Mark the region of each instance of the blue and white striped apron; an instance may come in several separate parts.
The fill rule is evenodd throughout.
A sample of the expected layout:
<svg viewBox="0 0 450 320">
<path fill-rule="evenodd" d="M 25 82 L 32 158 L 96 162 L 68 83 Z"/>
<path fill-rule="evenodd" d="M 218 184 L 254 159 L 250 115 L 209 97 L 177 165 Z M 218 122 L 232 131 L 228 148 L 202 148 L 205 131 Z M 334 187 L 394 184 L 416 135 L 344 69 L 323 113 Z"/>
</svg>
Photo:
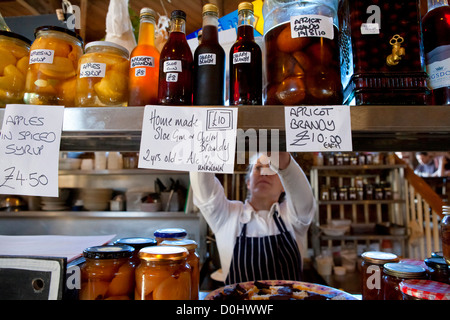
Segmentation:
<svg viewBox="0 0 450 320">
<path fill-rule="evenodd" d="M 301 257 L 299 249 L 295 240 L 291 235 L 277 211 L 274 211 L 273 218 L 280 232 L 280 234 L 261 237 L 246 237 L 246 232 L 247 224 L 244 224 L 241 233 L 237 238 L 228 275 L 225 281 L 226 284 L 230 284 L 258 280 L 291 280 L 300 281 L 302 277 L 301 268 Z"/>
</svg>

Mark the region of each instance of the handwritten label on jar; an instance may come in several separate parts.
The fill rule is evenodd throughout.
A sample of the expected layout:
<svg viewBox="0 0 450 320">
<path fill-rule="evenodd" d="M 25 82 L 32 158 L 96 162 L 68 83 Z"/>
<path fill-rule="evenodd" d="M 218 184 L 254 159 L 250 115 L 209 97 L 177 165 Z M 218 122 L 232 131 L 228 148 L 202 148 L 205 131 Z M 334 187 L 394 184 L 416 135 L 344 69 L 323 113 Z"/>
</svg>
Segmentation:
<svg viewBox="0 0 450 320">
<path fill-rule="evenodd" d="M 166 82 L 177 82 L 178 80 L 178 73 L 167 73 L 166 76 Z"/>
<path fill-rule="evenodd" d="M 297 16 L 291 16 L 290 20 L 291 24 L 291 34 L 292 38 L 307 37 L 322 37 L 330 39 L 334 39 L 333 19 L 330 17 L 319 15 L 299 15 Z"/>
<path fill-rule="evenodd" d="M 378 23 L 362 23 L 361 26 L 361 34 L 364 35 L 375 35 L 380 33 L 380 28 Z"/>
<path fill-rule="evenodd" d="M 132 57 L 130 61 L 130 68 L 147 67 L 154 67 L 154 57 L 148 56 L 134 56 L 136 57 Z"/>
<path fill-rule="evenodd" d="M 83 63 L 85 64 L 81 64 L 79 77 L 82 78 L 97 77 L 101 77 L 101 78 L 105 77 L 106 71 L 106 64 L 102 63 Z"/>
<path fill-rule="evenodd" d="M 58 197 L 58 172 L 59 152 L 64 112 L 64 106 L 41 106 L 7 105 L 4 116 L 0 137 L 0 194 L 5 194 Z"/>
<path fill-rule="evenodd" d="M 54 50 L 38 49 L 36 50 L 31 50 L 30 55 L 29 64 L 42 63 L 49 64 L 53 64 L 54 56 Z"/>
<path fill-rule="evenodd" d="M 333 151 L 352 151 L 350 110 L 349 106 L 295 106 L 293 107 L 285 107 L 286 148 L 288 152 L 310 152 Z"/>
<path fill-rule="evenodd" d="M 214 108 L 178 107 L 146 106 L 144 112 L 141 143 L 138 168 L 184 171 L 226 173 L 232 173 L 234 169 L 237 125 L 237 108 Z"/>
<path fill-rule="evenodd" d="M 146 68 L 135 68 L 135 77 L 145 77 L 146 75 Z"/>
<path fill-rule="evenodd" d="M 199 66 L 208 65 L 216 65 L 216 54 L 211 53 L 207 53 L 205 54 L 200 54 L 198 58 L 198 64 Z"/>
<path fill-rule="evenodd" d="M 233 53 L 233 64 L 246 63 L 251 63 L 251 52 L 235 52 L 237 53 Z"/>
<path fill-rule="evenodd" d="M 168 72 L 182 72 L 182 61 L 180 60 L 168 60 L 170 61 L 165 61 L 163 64 L 163 72 L 167 73 Z"/>
</svg>

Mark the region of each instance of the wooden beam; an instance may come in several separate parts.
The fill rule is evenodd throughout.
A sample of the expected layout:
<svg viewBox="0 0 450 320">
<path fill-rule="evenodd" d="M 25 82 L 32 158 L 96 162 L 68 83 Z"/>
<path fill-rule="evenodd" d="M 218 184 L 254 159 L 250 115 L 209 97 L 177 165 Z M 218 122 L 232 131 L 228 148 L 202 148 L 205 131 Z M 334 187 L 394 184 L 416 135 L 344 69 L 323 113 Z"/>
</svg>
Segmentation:
<svg viewBox="0 0 450 320">
<path fill-rule="evenodd" d="M 33 15 L 40 15 L 40 12 L 34 7 L 28 3 L 24 0 L 17 0 L 15 1 L 27 10 Z"/>
<path fill-rule="evenodd" d="M 80 20 L 81 18 L 80 25 L 80 36 L 84 39 L 86 39 L 86 35 L 87 29 L 86 31 L 87 23 L 87 15 L 88 1 L 86 0 L 81 0 L 80 5 L 80 16 L 81 14 Z"/>
</svg>

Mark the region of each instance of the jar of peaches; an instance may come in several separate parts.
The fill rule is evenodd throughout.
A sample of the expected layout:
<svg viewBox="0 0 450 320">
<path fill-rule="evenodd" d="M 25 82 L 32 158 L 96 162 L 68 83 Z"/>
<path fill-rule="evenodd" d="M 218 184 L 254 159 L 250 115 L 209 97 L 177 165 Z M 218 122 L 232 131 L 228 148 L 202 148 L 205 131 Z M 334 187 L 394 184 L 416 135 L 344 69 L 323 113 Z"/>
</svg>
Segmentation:
<svg viewBox="0 0 450 320">
<path fill-rule="evenodd" d="M 343 91 L 340 72 L 340 56 L 338 42 L 338 0 L 316 0 L 312 1 L 278 0 L 266 0 L 263 5 L 264 25 L 264 40 L 266 51 L 265 58 L 266 76 L 264 88 L 264 105 L 340 105 L 343 101 Z"/>
<path fill-rule="evenodd" d="M 28 68 L 29 53 L 31 41 L 21 35 L 11 32 L 0 30 L 0 107 L 4 107 L 6 104 L 13 103 L 23 103 L 24 90 L 25 86 L 25 80 Z"/>
<path fill-rule="evenodd" d="M 125 245 L 123 246 L 107 245 L 105 246 L 98 246 L 90 247 L 84 250 L 83 255 L 86 261 L 81 268 L 81 287 L 79 297 L 80 300 L 132 300 L 135 288 L 135 265 L 131 259 L 135 248 Z"/>
<path fill-rule="evenodd" d="M 191 300 L 198 300 L 199 296 L 199 287 L 200 271 L 199 256 L 196 250 L 198 246 L 194 240 L 186 239 L 183 240 L 176 241 L 172 241 L 166 240 L 161 242 L 160 246 L 178 246 L 186 248 L 188 251 L 187 263 L 191 266 Z"/>
<path fill-rule="evenodd" d="M 85 53 L 81 58 L 79 62 L 77 84 L 76 106 L 83 107 L 122 106 L 126 106 L 128 101 L 129 53 L 127 49 L 115 43 L 104 41 L 89 42 L 85 47 Z"/>
<path fill-rule="evenodd" d="M 41 105 L 63 105 L 67 107 L 73 107 L 75 102 L 78 62 L 83 52 L 83 43 L 82 38 L 75 33 L 67 29 L 53 26 L 42 26 L 35 30 L 35 40 L 31 46 L 29 64 L 26 80 L 24 101 L 28 104 Z"/>
<path fill-rule="evenodd" d="M 139 253 L 141 261 L 136 270 L 136 283 L 135 300 L 191 300 L 191 267 L 187 263 L 188 251 L 185 247 L 169 246 L 153 246 L 141 249 Z"/>
</svg>

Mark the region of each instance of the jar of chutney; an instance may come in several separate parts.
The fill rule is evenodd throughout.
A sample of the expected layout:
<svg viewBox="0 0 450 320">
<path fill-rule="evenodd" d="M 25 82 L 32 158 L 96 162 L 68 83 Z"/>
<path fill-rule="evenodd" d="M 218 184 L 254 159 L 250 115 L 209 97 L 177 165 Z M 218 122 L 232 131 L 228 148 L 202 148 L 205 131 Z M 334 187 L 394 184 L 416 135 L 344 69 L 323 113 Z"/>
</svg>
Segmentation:
<svg viewBox="0 0 450 320">
<path fill-rule="evenodd" d="M 399 258 L 396 254 L 378 251 L 369 251 L 362 254 L 361 272 L 362 300 L 383 300 L 383 283 L 382 279 L 383 273 L 383 264 L 388 263 L 398 262 Z"/>
<path fill-rule="evenodd" d="M 405 263 L 384 263 L 383 286 L 383 294 L 384 300 L 403 300 L 402 294 L 400 290 L 399 285 L 403 280 L 412 279 L 426 279 L 427 275 L 425 269 L 419 266 Z"/>
</svg>

